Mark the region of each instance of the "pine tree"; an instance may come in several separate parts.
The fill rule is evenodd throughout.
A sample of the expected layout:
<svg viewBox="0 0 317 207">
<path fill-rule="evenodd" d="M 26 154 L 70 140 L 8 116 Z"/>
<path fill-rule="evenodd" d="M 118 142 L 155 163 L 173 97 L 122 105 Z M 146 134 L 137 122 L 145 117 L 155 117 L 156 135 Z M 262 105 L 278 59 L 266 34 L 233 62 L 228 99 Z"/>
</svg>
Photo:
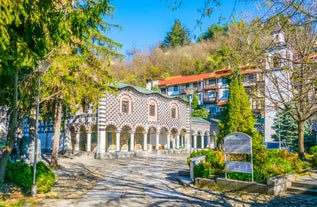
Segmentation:
<svg viewBox="0 0 317 207">
<path fill-rule="evenodd" d="M 253 115 L 248 97 L 246 93 L 243 85 L 240 80 L 238 76 L 232 76 L 229 86 L 230 91 L 227 106 L 225 106 L 224 110 L 221 116 L 220 121 L 218 125 L 219 128 L 218 143 L 223 143 L 223 138 L 227 135 L 233 132 L 242 132 L 247 134 L 252 137 L 255 133 L 254 125 L 256 121 Z"/>
<path fill-rule="evenodd" d="M 283 141 L 289 146 L 294 148 L 294 150 L 297 150 L 298 146 L 298 126 L 297 124 L 291 116 L 282 112 L 279 112 L 274 119 L 274 122 L 272 127 L 275 131 L 275 134 L 272 135 L 272 137 L 275 141 L 279 141 L 279 140 Z M 315 137 L 312 135 L 309 127 L 307 123 L 305 123 L 305 133 L 304 137 L 305 145 L 307 148 L 311 146 L 313 146 Z"/>
<path fill-rule="evenodd" d="M 171 47 L 182 46 L 187 45 L 191 43 L 189 30 L 183 26 L 179 20 L 175 20 L 174 24 L 171 29 L 171 31 L 167 33 L 163 43 L 162 47 Z"/>
</svg>

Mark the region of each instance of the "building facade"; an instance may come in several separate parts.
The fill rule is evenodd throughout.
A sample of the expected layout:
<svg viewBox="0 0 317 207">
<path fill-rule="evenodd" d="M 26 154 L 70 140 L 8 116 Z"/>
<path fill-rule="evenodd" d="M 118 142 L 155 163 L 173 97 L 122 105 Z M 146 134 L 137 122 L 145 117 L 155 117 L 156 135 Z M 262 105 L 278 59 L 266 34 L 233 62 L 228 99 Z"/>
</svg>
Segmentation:
<svg viewBox="0 0 317 207">
<path fill-rule="evenodd" d="M 126 84 L 118 84 L 118 90 L 117 94 L 106 93 L 100 101 L 97 112 L 93 114 L 93 109 L 89 107 L 87 112 L 79 113 L 69 119 L 66 124 L 67 128 L 65 132 L 67 142 L 71 150 L 75 151 L 92 151 L 96 152 L 96 157 L 101 159 L 115 154 L 129 154 L 142 151 L 160 151 L 184 149 L 213 147 L 215 143 L 210 141 L 210 122 L 200 119 L 191 119 L 190 112 L 189 103 L 178 97 L 172 97 L 138 87 Z"/>
<path fill-rule="evenodd" d="M 209 110 L 211 118 L 219 118 L 220 114 L 223 109 L 224 105 L 226 105 L 228 100 L 229 92 L 228 78 L 231 74 L 233 69 L 223 69 L 208 73 L 189 76 L 175 76 L 160 80 L 153 83 L 157 84 L 163 94 L 184 98 L 187 96 L 186 89 L 190 88 L 194 88 L 197 93 L 199 101 L 199 105 Z M 256 67 L 249 67 L 247 68 L 242 68 L 240 72 L 242 76 L 242 81 L 246 91 L 248 93 L 251 104 L 253 111 L 257 118 L 265 117 L 263 111 L 264 104 L 264 98 L 258 93 L 254 93 L 260 90 L 263 85 L 263 77 L 262 70 Z"/>
</svg>

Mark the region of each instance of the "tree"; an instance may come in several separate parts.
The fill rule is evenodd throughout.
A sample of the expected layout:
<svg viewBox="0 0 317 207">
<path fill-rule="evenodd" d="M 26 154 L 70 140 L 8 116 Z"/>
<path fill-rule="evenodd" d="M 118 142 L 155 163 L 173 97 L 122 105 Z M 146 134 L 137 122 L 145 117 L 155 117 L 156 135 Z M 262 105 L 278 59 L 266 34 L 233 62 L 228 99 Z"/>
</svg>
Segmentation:
<svg viewBox="0 0 317 207">
<path fill-rule="evenodd" d="M 45 59 L 53 60 L 53 59 L 61 48 L 66 45 L 72 49 L 67 55 L 72 54 L 85 54 L 86 59 L 88 53 L 94 57 L 105 58 L 109 62 L 108 57 L 116 54 L 114 47 L 119 46 L 104 35 L 110 26 L 103 19 L 103 15 L 111 15 L 112 7 L 108 5 L 108 1 L 97 0 L 85 2 L 81 1 L 59 1 L 61 2 L 39 0 L 31 1 L 25 0 L 13 3 L 11 1 L 3 0 L 1 6 L 0 27 L 2 37 L 0 41 L 0 78 L 10 80 L 7 87 L 1 89 L 1 94 L 5 94 L 6 100 L 3 104 L 9 107 L 10 123 L 7 138 L 8 142 L 3 155 L 0 161 L 0 184 L 4 179 L 5 171 L 7 160 L 13 147 L 15 139 L 16 129 L 22 119 L 23 115 L 28 114 L 33 106 L 34 100 L 34 78 L 38 75 L 34 73 L 39 62 Z M 19 78 L 18 74 L 23 74 L 26 70 L 26 77 Z M 26 94 L 29 94 L 28 99 L 21 99 L 22 95 L 27 98 Z M 54 75 L 64 75 L 59 72 Z M 56 105 L 56 108 L 60 109 L 60 105 Z M 22 109 L 21 105 L 27 107 Z M 22 88 L 21 83 L 26 87 Z M 56 94 L 60 94 L 57 89 Z"/>
<path fill-rule="evenodd" d="M 114 48 L 121 46 L 108 38 L 105 34 L 110 26 L 107 22 L 103 19 L 104 15 L 111 15 L 113 8 L 108 5 L 108 1 L 98 0 L 85 2 L 76 1 L 75 6 L 71 4 L 64 5 L 69 12 L 67 15 L 70 21 L 70 25 L 80 25 L 80 32 L 78 36 L 74 36 L 71 46 L 65 44 L 61 46 L 53 52 L 50 57 L 51 65 L 50 69 L 43 77 L 43 83 L 45 90 L 43 94 L 47 96 L 46 107 L 46 113 L 51 115 L 54 125 L 54 133 L 52 154 L 50 166 L 54 168 L 58 167 L 58 158 L 60 135 L 62 123 L 63 106 L 69 112 L 74 113 L 92 104 L 97 108 L 100 98 L 104 93 L 112 91 L 109 84 L 114 81 L 107 71 L 110 61 L 110 57 L 118 57 L 119 55 L 115 52 Z"/>
<path fill-rule="evenodd" d="M 317 99 L 316 88 L 317 70 L 316 53 L 314 53 L 317 34 L 313 31 L 316 31 L 316 23 L 313 18 L 312 21 L 304 24 L 298 25 L 298 20 L 288 19 L 284 23 L 280 18 L 280 25 L 285 26 L 279 30 L 284 33 L 285 38 L 285 42 L 289 47 L 293 55 L 284 57 L 280 56 L 276 56 L 270 59 L 271 67 L 272 70 L 266 72 L 266 78 L 271 84 L 266 86 L 266 98 L 272 105 L 276 109 L 292 117 L 298 126 L 298 152 L 299 156 L 302 160 L 305 159 L 304 151 L 305 151 L 304 141 L 305 129 L 305 122 L 317 113 Z M 280 66 L 279 68 L 283 72 L 276 72 L 276 66 Z M 297 14 L 303 18 L 303 15 Z"/>
<path fill-rule="evenodd" d="M 162 45 L 162 47 L 171 47 L 182 46 L 187 45 L 191 43 L 190 36 L 190 32 L 189 34 L 188 29 L 183 26 L 179 20 L 175 20 L 173 27 L 172 25 L 171 31 L 167 32 L 166 36 Z"/>
<path fill-rule="evenodd" d="M 235 76 L 231 77 L 229 88 L 230 91 L 228 99 L 228 103 L 225 107 L 223 111 L 218 125 L 219 129 L 219 133 L 218 137 L 219 143 L 223 143 L 223 138 L 232 132 L 242 132 L 247 134 L 252 137 L 255 133 L 254 125 L 256 121 L 253 115 L 248 97 L 246 93 L 239 77 L 235 75 Z"/>
<path fill-rule="evenodd" d="M 0 48 L 0 75 L 1 80 L 6 80 L 3 87 L 0 92 L 7 98 L 1 104 L 9 108 L 8 113 L 10 122 L 9 123 L 7 138 L 8 141 L 1 159 L 0 160 L 0 184 L 4 179 L 5 171 L 8 158 L 14 146 L 16 130 L 22 119 L 23 115 L 27 115 L 32 107 L 34 100 L 34 90 L 30 90 L 34 87 L 34 70 L 36 69 L 38 61 L 43 60 L 49 49 L 52 45 L 56 45 L 61 41 L 68 39 L 66 34 L 69 32 L 60 33 L 63 29 L 63 20 L 57 17 L 62 17 L 62 13 L 55 5 L 53 1 L 47 1 L 41 0 L 29 1 L 25 0 L 12 3 L 10 0 L 3 0 L 1 3 L 0 28 L 1 33 Z M 60 24 L 59 31 L 55 28 Z"/>
<path fill-rule="evenodd" d="M 277 114 L 272 127 L 275 131 L 275 134 L 272 135 L 272 138 L 276 141 L 280 141 L 278 140 L 284 141 L 287 145 L 292 147 L 292 148 L 297 150 L 298 148 L 298 126 L 291 116 L 282 112 L 277 113 Z M 314 142 L 315 137 L 311 134 L 311 131 L 307 123 L 305 123 L 305 135 L 304 133 L 305 148 L 308 148 L 314 145 L 315 141 Z"/>
<path fill-rule="evenodd" d="M 227 26 L 223 26 L 216 24 L 209 26 L 207 30 L 208 31 L 206 31 L 200 35 L 199 39 L 198 37 L 198 42 L 209 40 L 213 40 L 216 35 L 223 35 L 228 31 L 228 27 Z"/>
<path fill-rule="evenodd" d="M 195 109 L 192 113 L 192 116 L 197 117 L 204 118 L 208 118 L 209 116 L 209 111 L 205 108 L 199 108 Z"/>
</svg>

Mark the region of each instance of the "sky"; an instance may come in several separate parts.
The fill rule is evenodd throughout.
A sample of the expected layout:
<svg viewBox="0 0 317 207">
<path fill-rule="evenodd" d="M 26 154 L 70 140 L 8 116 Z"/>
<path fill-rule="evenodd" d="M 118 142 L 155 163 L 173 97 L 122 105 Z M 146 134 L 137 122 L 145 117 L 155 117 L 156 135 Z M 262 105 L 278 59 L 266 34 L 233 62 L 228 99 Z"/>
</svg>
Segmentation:
<svg viewBox="0 0 317 207">
<path fill-rule="evenodd" d="M 182 0 L 183 4 L 178 9 L 174 10 L 167 7 L 175 0 L 111 0 L 110 5 L 114 6 L 115 10 L 113 18 L 107 20 L 111 23 L 118 24 L 121 26 L 121 30 L 113 28 L 107 35 L 112 39 L 122 44 L 121 53 L 126 55 L 128 51 L 133 49 L 142 50 L 146 50 L 150 49 L 154 46 L 156 46 L 164 40 L 166 33 L 170 31 L 174 23 L 175 19 L 179 19 L 182 24 L 190 31 L 193 42 L 195 36 L 198 37 L 212 24 L 219 23 L 219 19 L 223 19 L 223 22 L 228 22 L 235 15 L 239 18 L 245 19 L 250 17 L 248 13 L 257 11 L 254 1 L 242 0 L 223 0 L 221 6 L 216 9 L 209 18 L 207 17 L 202 20 L 202 26 L 197 25 L 197 19 L 201 18 L 197 10 L 201 8 L 203 5 L 204 0 Z"/>
</svg>

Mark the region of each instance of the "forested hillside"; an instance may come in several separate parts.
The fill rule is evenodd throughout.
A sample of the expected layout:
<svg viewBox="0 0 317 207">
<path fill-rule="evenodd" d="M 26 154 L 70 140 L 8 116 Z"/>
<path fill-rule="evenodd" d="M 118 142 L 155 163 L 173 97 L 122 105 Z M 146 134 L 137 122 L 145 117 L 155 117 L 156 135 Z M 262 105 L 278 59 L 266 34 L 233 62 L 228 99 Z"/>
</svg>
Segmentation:
<svg viewBox="0 0 317 207">
<path fill-rule="evenodd" d="M 191 43 L 187 41 L 183 41 L 168 43 L 168 41 L 177 41 L 180 39 L 188 38 L 186 36 L 190 35 L 185 28 L 181 30 L 183 33 L 179 32 L 179 26 L 182 26 L 179 21 L 176 21 L 170 31 L 168 31 L 162 44 L 155 46 L 149 51 L 144 51 L 136 50 L 132 52 L 130 60 L 116 61 L 112 61 L 111 74 L 115 80 L 140 86 L 145 86 L 146 79 L 154 80 L 176 75 L 189 75 L 210 72 L 220 68 L 229 67 L 234 68 L 243 65 L 248 65 L 261 64 L 263 61 L 263 52 L 271 40 L 270 32 L 264 29 L 258 21 L 254 20 L 251 24 L 247 24 L 242 21 L 232 23 L 226 26 L 212 25 L 206 31 L 202 33 L 197 42 Z M 182 38 L 173 37 L 181 35 L 185 36 Z"/>
</svg>

